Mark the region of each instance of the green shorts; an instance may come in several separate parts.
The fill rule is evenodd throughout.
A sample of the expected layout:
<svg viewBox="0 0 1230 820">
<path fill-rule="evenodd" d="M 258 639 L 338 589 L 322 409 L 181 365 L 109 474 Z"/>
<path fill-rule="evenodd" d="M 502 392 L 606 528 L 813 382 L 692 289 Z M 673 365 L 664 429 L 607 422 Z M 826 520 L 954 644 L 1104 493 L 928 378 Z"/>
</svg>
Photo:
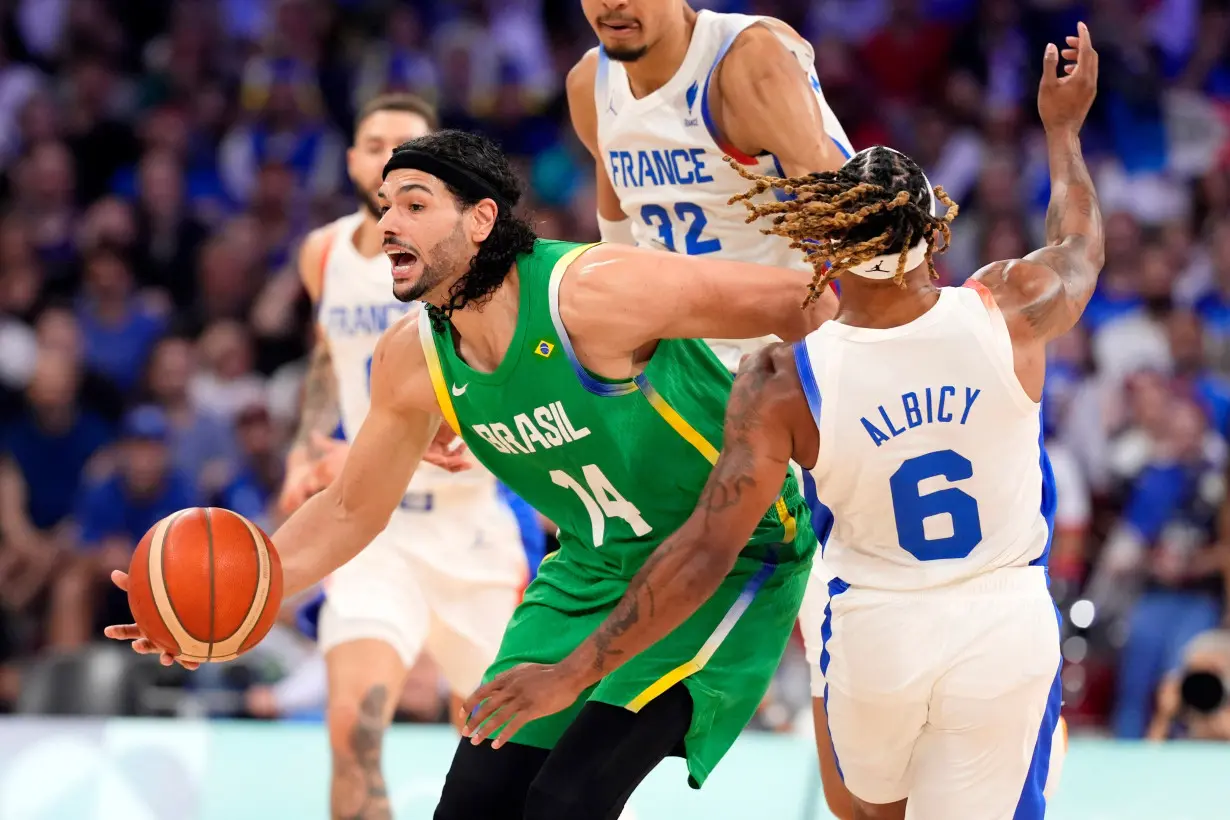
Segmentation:
<svg viewBox="0 0 1230 820">
<path fill-rule="evenodd" d="M 689 619 L 652 647 L 622 665 L 583 693 L 570 708 L 527 724 L 515 734 L 514 742 L 551 749 L 587 700 L 639 711 L 651 700 L 682 680 L 693 700 L 692 722 L 684 744 L 691 779 L 698 788 L 755 714 L 778 667 L 800 609 L 811 566 L 811 559 L 773 565 L 741 557 L 736 567 L 713 596 Z M 595 577 L 593 571 L 570 560 L 567 548 L 545 560 L 508 625 L 497 658 L 484 676 L 484 682 L 521 663 L 557 663 L 600 626 L 627 589 L 627 580 Z"/>
</svg>

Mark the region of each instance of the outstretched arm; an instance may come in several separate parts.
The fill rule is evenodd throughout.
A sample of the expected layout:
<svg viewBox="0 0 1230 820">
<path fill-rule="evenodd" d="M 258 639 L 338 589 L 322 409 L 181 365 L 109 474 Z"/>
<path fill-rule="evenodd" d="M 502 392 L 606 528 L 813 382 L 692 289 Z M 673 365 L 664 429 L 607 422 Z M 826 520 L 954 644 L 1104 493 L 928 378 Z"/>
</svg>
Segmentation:
<svg viewBox="0 0 1230 820">
<path fill-rule="evenodd" d="M 1103 222 L 1096 193 L 1081 151 L 1079 132 L 1096 93 L 1098 62 L 1087 27 L 1081 22 L 1078 36 L 1066 38 L 1070 47 L 1062 52 L 1065 58 L 1076 62 L 1065 65 L 1066 77 L 1057 77 L 1059 53 L 1054 44 L 1047 47 L 1038 98 L 1039 113 L 1045 126 L 1051 177 L 1051 198 L 1046 217 L 1047 246 L 1017 261 L 995 263 L 975 276 L 992 291 L 1007 320 L 1015 342 L 1046 342 L 1064 334 L 1077 323 L 1094 291 L 1104 258 Z"/>
<path fill-rule="evenodd" d="M 779 343 L 751 355 L 735 379 L 726 417 L 723 449 L 691 517 L 651 554 L 605 622 L 562 662 L 554 666 L 523 665 L 501 675 L 475 692 L 464 705 L 467 714 L 479 706 L 467 722 L 467 731 L 476 743 L 507 722 L 495 745 L 505 743 L 524 723 L 565 708 L 587 687 L 670 633 L 692 615 L 718 588 L 781 489 L 792 457 L 810 461 L 818 448 L 818 436 L 793 364 L 792 349 Z"/>
<path fill-rule="evenodd" d="M 434 403 L 418 338 L 416 322 L 411 318 L 399 322 L 379 339 L 372 361 L 370 409 L 354 440 L 339 478 L 303 505 L 272 535 L 283 564 L 285 596 L 290 596 L 308 588 L 357 555 L 385 526 L 399 503 L 414 472 L 440 426 L 440 417 L 426 409 Z"/>
<path fill-rule="evenodd" d="M 282 562 L 285 597 L 289 598 L 310 587 L 357 555 L 386 525 L 439 426 L 440 418 L 433 411 L 435 404 L 414 318 L 407 318 L 390 328 L 379 340 L 373 359 L 370 410 L 354 441 L 340 477 L 300 507 L 272 536 Z M 142 635 L 136 624 L 108 627 L 105 634 L 112 639 L 133 641 L 133 649 L 144 655 L 160 651 Z M 118 571 L 111 576 L 120 589 L 127 589 L 127 574 Z M 174 659 L 163 653 L 162 662 L 169 665 Z"/>
<path fill-rule="evenodd" d="M 742 262 L 688 256 L 662 251 L 603 244 L 585 252 L 572 263 L 560 288 L 560 313 L 581 353 L 594 348 L 613 355 L 626 356 L 657 340 L 673 338 L 753 339 L 773 334 L 786 341 L 797 341 L 836 314 L 836 296 L 830 291 L 804 309 L 813 273 Z M 590 368 L 603 375 L 620 376 L 603 372 L 600 367 Z"/>
</svg>

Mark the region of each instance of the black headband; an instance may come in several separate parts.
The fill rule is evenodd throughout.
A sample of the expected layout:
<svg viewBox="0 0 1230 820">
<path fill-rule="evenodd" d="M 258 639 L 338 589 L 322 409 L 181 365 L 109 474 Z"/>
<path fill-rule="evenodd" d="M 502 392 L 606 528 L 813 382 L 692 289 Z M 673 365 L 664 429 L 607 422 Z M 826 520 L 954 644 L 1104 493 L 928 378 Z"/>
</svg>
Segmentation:
<svg viewBox="0 0 1230 820">
<path fill-rule="evenodd" d="M 476 199 L 492 199 L 502 211 L 512 211 L 511 206 L 505 198 L 499 194 L 490 182 L 459 165 L 430 153 L 414 149 L 404 148 L 394 152 L 384 167 L 382 177 L 386 178 L 392 170 L 420 170 L 432 175 L 469 197 Z"/>
</svg>

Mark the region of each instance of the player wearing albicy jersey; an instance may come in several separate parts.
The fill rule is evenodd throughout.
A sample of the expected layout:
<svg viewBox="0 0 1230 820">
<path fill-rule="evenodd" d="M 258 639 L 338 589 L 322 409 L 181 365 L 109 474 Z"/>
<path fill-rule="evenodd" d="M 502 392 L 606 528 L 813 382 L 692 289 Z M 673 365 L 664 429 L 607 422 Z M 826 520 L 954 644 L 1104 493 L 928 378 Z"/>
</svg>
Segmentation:
<svg viewBox="0 0 1230 820">
<path fill-rule="evenodd" d="M 817 175 L 785 209 L 794 218 L 771 223 L 773 232 L 806 243 L 818 294 L 833 277 L 848 274 L 838 315 L 795 345 L 773 345 L 752 356 L 735 381 L 725 421 L 724 447 L 691 518 L 649 557 L 609 617 L 566 663 L 616 671 L 693 614 L 719 586 L 792 461 L 804 465 L 813 526 L 835 578 L 823 627 L 830 737 L 859 819 L 918 820 L 1041 818 L 1057 739 L 1061 691 L 1058 614 L 1049 593 L 1046 569 L 1055 503 L 1053 478 L 1041 443 L 1040 412 L 1047 342 L 1075 326 L 1095 288 L 1105 250 L 1100 209 L 1080 148 L 1079 131 L 1096 93 L 1097 59 L 1085 25 L 1063 51 L 1066 78 L 1057 77 L 1059 50 L 1048 45 L 1037 102 L 1048 146 L 1052 191 L 1046 222 L 1048 245 L 1022 259 L 994 262 L 976 273 L 966 287 L 936 289 L 932 257 L 957 209 L 908 157 L 882 146 L 858 153 L 836 173 Z M 500 713 L 543 714 L 571 691 L 539 669 L 534 674 L 510 675 L 479 691 Z M 936 198 L 949 207 L 945 217 L 936 216 Z M 751 204 L 755 217 L 779 213 Z"/>
<path fill-rule="evenodd" d="M 832 293 L 802 312 L 810 273 L 605 244 L 590 246 L 542 240 L 514 212 L 521 189 L 507 159 L 488 139 L 448 130 L 414 140 L 396 150 L 385 168 L 381 223 L 396 296 L 433 305 L 432 311 L 394 324 L 377 345 L 372 365 L 371 406 L 337 481 L 306 502 L 272 537 L 283 560 L 285 588 L 290 595 L 354 557 L 384 524 L 445 417 L 492 472 L 560 527 L 561 550 L 543 563 L 510 622 L 488 679 L 511 667 L 547 688 L 566 677 L 568 694 L 541 719 L 501 712 L 458 745 L 435 816 L 440 820 L 615 817 L 641 780 L 665 755 L 684 754 L 692 780 L 702 783 L 755 712 L 785 650 L 809 574 L 815 542 L 794 477 L 784 477 L 719 589 L 692 619 L 613 675 L 559 664 L 612 608 L 649 552 L 688 516 L 722 446 L 721 421 L 732 378 L 699 337 L 801 339 L 836 307 Z M 136 652 L 154 649 L 134 625 L 109 628 L 110 637 L 133 639 Z"/>
<path fill-rule="evenodd" d="M 307 608 L 308 615 L 317 614 L 316 633 L 327 671 L 329 727 L 333 760 L 331 798 L 333 817 L 388 817 L 387 797 L 371 793 L 369 784 L 381 778 L 380 759 L 363 744 L 377 744 L 397 705 L 409 670 L 424 650 L 436 661 L 455 698 L 471 693 L 498 650 L 500 638 L 526 581 L 527 567 L 516 519 L 498 494 L 495 478 L 483 468 L 452 472 L 426 464 L 416 474 L 384 530 L 362 552 L 323 582 L 323 604 Z M 386 95 L 372 100 L 359 115 L 347 167 L 361 202 L 361 210 L 312 232 L 300 255 L 301 276 L 316 309 L 319 336 L 306 380 L 301 443 L 292 453 L 284 497 L 288 511 L 300 505 L 305 494 L 331 482 L 345 460 L 347 445 L 323 436 L 339 416 L 346 439 L 353 440 L 368 413 L 371 359 L 381 332 L 406 314 L 409 305 L 394 298 L 390 285 L 390 262 L 382 250 L 374 196 L 383 166 L 396 145 L 430 130 L 436 115 L 426 103 L 410 95 Z M 287 711 L 303 683 L 292 677 L 273 690 L 273 707 Z"/>
<path fill-rule="evenodd" d="M 729 199 L 747 190 L 746 179 L 722 158 L 731 155 L 747 173 L 793 176 L 838 169 L 852 152 L 849 140 L 825 99 L 813 63 L 813 47 L 783 22 L 767 17 L 694 11 L 682 0 L 583 0 L 582 6 L 601 44 L 583 57 L 569 74 L 567 88 L 573 128 L 594 157 L 599 222 L 603 239 L 686 254 L 809 270 L 805 262 L 783 237 L 762 234 Z M 826 604 L 828 573 L 818 559 L 800 616 L 811 677 L 816 738 L 827 738 L 820 665 L 821 635 L 811 626 L 819 624 Z M 834 815 L 847 819 L 852 811 L 827 741 L 817 744 L 826 801 Z M 734 373 L 743 356 L 774 340 L 770 337 L 753 340 L 707 340 L 719 358 Z M 773 201 L 775 192 L 766 189 L 755 201 Z"/>
</svg>

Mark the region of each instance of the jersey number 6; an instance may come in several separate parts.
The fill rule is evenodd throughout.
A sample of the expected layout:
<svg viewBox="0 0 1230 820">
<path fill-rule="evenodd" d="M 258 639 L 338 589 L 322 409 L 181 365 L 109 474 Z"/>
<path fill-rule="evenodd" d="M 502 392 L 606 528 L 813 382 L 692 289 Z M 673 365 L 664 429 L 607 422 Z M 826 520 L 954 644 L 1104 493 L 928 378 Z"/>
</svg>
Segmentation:
<svg viewBox="0 0 1230 820">
<path fill-rule="evenodd" d="M 952 450 L 941 450 L 905 460 L 889 480 L 899 545 L 920 561 L 965 558 L 983 540 L 977 500 L 961 490 L 953 487 L 920 494 L 920 482 L 939 477 L 951 482 L 972 478 L 972 462 Z M 950 518 L 952 533 L 946 537 L 928 539 L 925 530 L 925 520 L 945 514 Z"/>
<path fill-rule="evenodd" d="M 680 202 L 675 204 L 674 211 L 679 220 L 688 224 L 683 253 L 690 256 L 717 252 L 722 248 L 720 240 L 713 238 L 701 238 L 707 223 L 707 218 L 702 208 L 694 202 Z M 642 219 L 648 225 L 657 227 L 660 239 L 668 251 L 676 252 L 673 223 L 665 208 L 659 205 L 644 205 L 641 210 Z"/>
</svg>

